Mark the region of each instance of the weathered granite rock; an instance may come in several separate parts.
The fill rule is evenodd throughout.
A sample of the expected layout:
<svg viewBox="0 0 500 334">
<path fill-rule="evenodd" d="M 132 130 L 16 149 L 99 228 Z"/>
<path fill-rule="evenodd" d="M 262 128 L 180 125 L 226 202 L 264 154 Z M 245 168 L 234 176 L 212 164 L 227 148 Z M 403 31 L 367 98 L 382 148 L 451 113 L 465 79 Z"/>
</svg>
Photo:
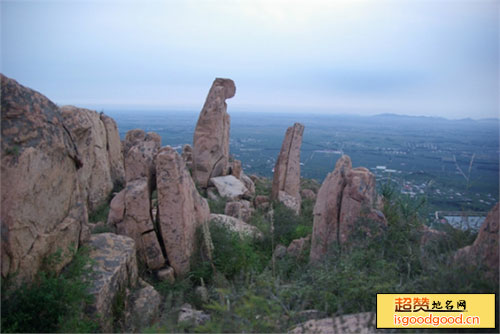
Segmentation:
<svg viewBox="0 0 500 334">
<path fill-rule="evenodd" d="M 161 145 L 161 138 L 157 133 L 151 132 L 146 133 L 143 129 L 135 129 L 127 132 L 123 145 L 123 153 L 125 158 L 129 150 L 134 146 L 142 142 L 147 141 L 152 141 L 156 143 L 159 148 Z"/>
<path fill-rule="evenodd" d="M 481 226 L 477 237 L 473 244 L 460 249 L 457 251 L 454 257 L 455 261 L 462 263 L 467 263 L 484 266 L 487 270 L 490 277 L 494 280 L 498 282 L 499 274 L 499 202 L 494 207 L 488 214 L 485 220 Z"/>
<path fill-rule="evenodd" d="M 300 213 L 301 203 L 301 199 L 296 199 L 298 198 L 294 197 L 283 191 L 279 191 L 278 197 L 278 201 L 282 203 L 287 207 L 290 209 L 297 215 Z"/>
<path fill-rule="evenodd" d="M 128 302 L 128 308 L 125 315 L 125 328 L 127 332 L 137 332 L 144 328 L 152 325 L 159 317 L 161 301 L 161 296 L 152 286 L 141 279 L 140 278 L 138 284 L 140 288 L 130 294 Z"/>
<path fill-rule="evenodd" d="M 335 170 L 326 177 L 318 193 L 314 210 L 314 218 L 311 248 L 310 261 L 317 261 L 328 252 L 329 247 L 333 244 L 345 244 L 354 230 L 368 228 L 364 225 L 365 219 L 374 222 L 381 230 L 387 223 L 382 213 L 374 208 L 376 202 L 375 179 L 374 175 L 365 168 L 353 168 L 349 157 L 345 154 L 336 163 Z"/>
<path fill-rule="evenodd" d="M 300 193 L 300 149 L 301 147 L 304 127 L 301 123 L 296 123 L 287 129 L 280 153 L 275 166 L 274 173 L 271 198 L 275 200 L 288 199 L 288 196 L 294 197 L 295 201 L 287 200 L 286 204 L 291 204 L 293 205 L 292 209 L 298 213 L 300 209 L 301 198 Z M 284 192 L 287 196 L 280 195 L 280 192 Z"/>
<path fill-rule="evenodd" d="M 173 268 L 172 267 L 169 267 L 161 269 L 157 272 L 157 278 L 161 281 L 166 281 L 170 283 L 171 284 L 175 283 L 175 273 Z"/>
<path fill-rule="evenodd" d="M 115 226 L 123 221 L 125 212 L 125 199 L 126 189 L 122 189 L 121 191 L 114 196 L 110 203 L 110 208 L 107 219 L 107 225 Z"/>
<path fill-rule="evenodd" d="M 211 178 L 210 181 L 217 189 L 220 196 L 232 200 L 237 200 L 249 196 L 248 190 L 243 183 L 243 182 L 238 179 L 232 175 L 228 175 L 226 176 L 222 176 Z"/>
<path fill-rule="evenodd" d="M 243 170 L 240 175 L 240 179 L 248 190 L 248 194 L 252 197 L 255 193 L 255 185 L 251 178 L 245 174 L 244 175 Z"/>
<path fill-rule="evenodd" d="M 106 129 L 98 113 L 89 109 L 79 108 L 72 106 L 62 106 L 61 111 L 65 127 L 69 130 L 79 152 L 83 165 L 78 171 L 81 181 L 82 189 L 85 193 L 89 210 L 93 211 L 106 202 L 109 195 L 113 187 L 113 181 L 111 175 L 111 167 L 107 147 L 108 146 Z"/>
<path fill-rule="evenodd" d="M 256 209 L 258 209 L 265 210 L 269 208 L 270 204 L 270 200 L 268 196 L 262 195 L 257 195 L 254 199 L 254 205 Z"/>
<path fill-rule="evenodd" d="M 158 214 L 159 228 L 164 244 L 170 266 L 174 268 L 176 275 L 182 277 L 190 271 L 190 259 L 196 248 L 195 232 L 198 227 L 208 222 L 210 213 L 207 201 L 200 196 L 182 158 L 173 148 L 168 146 L 161 148 L 156 157 L 157 188 L 158 196 Z"/>
<path fill-rule="evenodd" d="M 316 198 L 316 195 L 314 191 L 310 189 L 304 189 L 299 193 L 301 193 L 301 197 L 309 200 L 313 200 L 313 202 Z"/>
<path fill-rule="evenodd" d="M 316 320 L 310 320 L 297 326 L 288 332 L 293 334 L 306 333 L 331 334 L 337 333 L 339 334 L 346 333 L 361 333 L 365 334 L 374 332 L 376 325 L 376 315 L 372 312 L 364 312 L 366 313 L 361 313 L 338 316 L 333 318 L 327 318 Z"/>
<path fill-rule="evenodd" d="M 309 236 L 293 240 L 290 244 L 287 249 L 287 255 L 291 256 L 292 257 L 299 258 L 303 256 L 306 250 L 310 245 L 311 239 L 311 235 L 307 235 Z"/>
<path fill-rule="evenodd" d="M 232 175 L 239 179 L 240 179 L 242 171 L 242 165 L 240 160 L 233 160 L 230 164 L 230 175 Z"/>
<path fill-rule="evenodd" d="M 124 193 L 124 205 L 125 209 L 123 221 L 115 223 L 118 234 L 129 236 L 136 242 L 137 251 L 139 256 L 146 264 L 151 269 L 157 269 L 162 268 L 165 262 L 151 217 L 150 196 L 150 192 L 147 180 L 145 177 L 127 183 Z"/>
<path fill-rule="evenodd" d="M 205 323 L 210 320 L 210 315 L 203 312 L 195 309 L 189 304 L 183 304 L 180 309 L 178 317 L 178 323 L 184 322 L 190 324 L 197 326 L 201 325 Z"/>
<path fill-rule="evenodd" d="M 109 233 L 91 235 L 89 243 L 91 250 L 89 255 L 93 265 L 93 271 L 89 293 L 94 296 L 94 301 L 92 307 L 87 311 L 91 314 L 98 315 L 98 320 L 103 332 L 113 332 L 113 304 L 117 296 L 126 294 L 127 288 L 133 288 L 137 285 L 138 277 L 138 273 L 135 244 L 132 238 Z"/>
<path fill-rule="evenodd" d="M 229 79 L 216 78 L 209 92 L 195 128 L 193 143 L 193 173 L 196 183 L 203 187 L 207 187 L 210 178 L 226 175 L 228 170 L 229 148 L 230 117 L 227 111 L 227 105 L 225 100 L 234 96 L 236 88 L 233 81 Z"/>
<path fill-rule="evenodd" d="M 189 170 L 192 170 L 193 164 L 193 151 L 192 147 L 188 144 L 185 144 L 183 147 L 182 151 L 182 155 L 181 155 L 185 162 L 186 166 Z"/>
<path fill-rule="evenodd" d="M 147 178 L 150 191 L 154 188 L 154 179 L 155 173 L 154 158 L 160 147 L 159 141 L 152 136 L 155 133 L 149 133 L 144 141 L 140 141 L 131 146 L 125 156 L 125 179 L 127 183 L 143 177 Z"/>
<path fill-rule="evenodd" d="M 124 160 L 122 150 L 122 146 L 116 122 L 112 118 L 108 116 L 101 112 L 100 118 L 106 130 L 107 138 L 107 144 L 108 158 L 110 166 L 111 176 L 113 184 L 120 185 L 124 185 L 125 181 Z"/>
<path fill-rule="evenodd" d="M 58 271 L 72 259 L 72 255 L 68 251 L 70 247 L 77 248 L 84 238 L 88 219 L 85 197 L 79 182 L 78 169 L 82 167 L 82 160 L 78 153 L 76 145 L 64 123 L 59 108 L 42 94 L 21 85 L 15 81 L 0 74 L 1 86 L 1 232 L 2 239 L 1 270 L 3 277 L 17 273 L 14 279 L 18 282 L 32 279 L 41 266 L 43 258 L 61 249 L 67 256 L 53 268 Z"/>
<path fill-rule="evenodd" d="M 273 256 L 275 259 L 279 259 L 284 258 L 287 254 L 287 247 L 283 245 L 279 244 L 275 247 L 274 253 L 273 251 Z"/>
<path fill-rule="evenodd" d="M 231 231 L 235 232 L 239 234 L 241 238 L 247 237 L 258 238 L 264 238 L 262 233 L 257 227 L 248 224 L 236 218 L 230 216 L 219 214 L 210 214 L 210 223 L 215 225 L 221 226 Z"/>
<path fill-rule="evenodd" d="M 224 214 L 230 216 L 237 218 L 245 222 L 249 221 L 252 215 L 254 210 L 251 206 L 250 202 L 245 200 L 241 200 L 239 201 L 227 202 L 225 207 Z"/>
</svg>

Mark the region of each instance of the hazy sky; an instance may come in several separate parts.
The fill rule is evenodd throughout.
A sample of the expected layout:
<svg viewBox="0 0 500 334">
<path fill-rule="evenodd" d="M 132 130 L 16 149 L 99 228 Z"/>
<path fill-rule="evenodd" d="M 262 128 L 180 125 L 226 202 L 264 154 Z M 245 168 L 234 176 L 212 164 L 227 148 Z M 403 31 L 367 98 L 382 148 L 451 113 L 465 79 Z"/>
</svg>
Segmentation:
<svg viewBox="0 0 500 334">
<path fill-rule="evenodd" d="M 237 95 L 227 103 L 234 109 L 374 114 L 383 112 L 465 118 L 499 117 L 499 29 L 500 1 L 467 0 L 463 1 L 398 0 L 390 1 L 248 0 L 180 1 L 1 1 L 1 72 L 39 91 L 57 103 L 87 106 L 105 110 L 115 107 L 156 107 L 200 109 L 214 77 L 230 77 L 236 82 Z"/>
</svg>

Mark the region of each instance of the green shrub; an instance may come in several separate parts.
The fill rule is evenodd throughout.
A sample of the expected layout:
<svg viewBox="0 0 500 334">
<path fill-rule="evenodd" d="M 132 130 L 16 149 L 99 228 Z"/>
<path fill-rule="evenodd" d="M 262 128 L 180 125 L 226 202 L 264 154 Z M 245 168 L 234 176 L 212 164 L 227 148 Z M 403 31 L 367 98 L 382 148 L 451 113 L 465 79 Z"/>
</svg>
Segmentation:
<svg viewBox="0 0 500 334">
<path fill-rule="evenodd" d="M 104 203 L 97 208 L 92 212 L 89 215 L 89 222 L 94 223 L 96 223 L 100 221 L 106 222 L 110 210 L 109 203 Z"/>
<path fill-rule="evenodd" d="M 210 213 L 220 214 L 224 214 L 225 210 L 225 206 L 227 201 L 227 199 L 222 197 L 220 197 L 215 200 L 208 198 L 207 200 L 209 205 L 210 211 Z"/>
<path fill-rule="evenodd" d="M 87 249 L 81 248 L 76 254 L 72 262 L 58 275 L 49 271 L 40 271 L 32 283 L 25 284 L 14 290 L 2 287 L 2 332 L 91 332 L 97 330 L 97 324 L 84 313 L 85 308 L 92 303 L 92 296 L 88 294 L 89 262 Z"/>
</svg>

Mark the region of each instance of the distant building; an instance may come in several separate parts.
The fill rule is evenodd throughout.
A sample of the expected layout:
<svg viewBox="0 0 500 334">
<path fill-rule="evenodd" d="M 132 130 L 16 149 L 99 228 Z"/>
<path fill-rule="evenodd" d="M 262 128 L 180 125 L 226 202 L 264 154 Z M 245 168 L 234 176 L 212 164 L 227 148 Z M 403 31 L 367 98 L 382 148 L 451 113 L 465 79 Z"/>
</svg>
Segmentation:
<svg viewBox="0 0 500 334">
<path fill-rule="evenodd" d="M 463 230 L 469 230 L 478 231 L 481 225 L 484 221 L 488 212 L 478 212 L 444 211 L 436 211 L 434 223 L 437 224 L 449 223 L 452 227 Z"/>
</svg>

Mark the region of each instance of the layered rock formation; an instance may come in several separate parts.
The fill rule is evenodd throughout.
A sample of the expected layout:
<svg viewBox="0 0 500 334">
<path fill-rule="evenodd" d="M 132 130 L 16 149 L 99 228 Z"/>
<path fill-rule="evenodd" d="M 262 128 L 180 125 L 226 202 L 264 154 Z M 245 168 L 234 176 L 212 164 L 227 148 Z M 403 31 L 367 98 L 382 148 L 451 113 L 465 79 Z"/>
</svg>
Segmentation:
<svg viewBox="0 0 500 334">
<path fill-rule="evenodd" d="M 209 92 L 195 128 L 193 140 L 193 175 L 196 183 L 203 187 L 208 187 L 209 178 L 226 175 L 228 171 L 229 149 L 230 116 L 227 112 L 227 105 L 225 100 L 234 96 L 236 88 L 233 81 L 229 79 L 216 78 Z"/>
<path fill-rule="evenodd" d="M 1 75 L 1 116 L 2 126 L 1 183 L 2 277 L 16 273 L 16 281 L 30 280 L 39 269 L 44 258 L 60 249 L 66 254 L 71 246 L 75 250 L 88 233 L 86 226 L 88 218 L 85 194 L 79 180 L 78 170 L 82 167 L 82 158 L 78 152 L 77 146 L 65 124 L 59 108 L 46 97 L 35 91 L 20 85 L 16 81 Z M 72 257 L 70 253 L 56 265 L 55 270 L 60 269 L 70 261 Z"/>
<path fill-rule="evenodd" d="M 279 200 L 292 209 L 298 214 L 300 210 L 301 201 L 300 190 L 300 148 L 301 148 L 304 126 L 299 123 L 295 123 L 293 126 L 288 128 L 275 166 L 274 173 L 271 196 L 273 200 Z"/>
<path fill-rule="evenodd" d="M 71 136 L 75 143 L 83 163 L 82 168 L 78 171 L 83 191 L 87 200 L 89 211 L 93 211 L 106 202 L 114 184 L 122 184 L 124 179 L 123 160 L 121 154 L 121 145 L 117 128 L 115 122 L 110 118 L 91 110 L 69 106 L 63 106 L 61 109 L 64 125 L 70 132 Z"/>
<path fill-rule="evenodd" d="M 376 203 L 375 176 L 364 167 L 353 168 L 349 157 L 345 154 L 336 163 L 335 170 L 327 175 L 317 195 L 316 203 L 313 211 L 314 215 L 313 231 L 311 244 L 310 261 L 318 261 L 327 253 L 332 244 L 341 245 L 346 243 L 353 232 L 357 229 L 371 229 L 366 222 L 375 223 L 376 229 L 380 229 L 387 224 L 385 218 L 382 213 L 374 208 Z"/>
<path fill-rule="evenodd" d="M 157 188 L 158 196 L 158 225 L 170 266 L 174 268 L 176 275 L 183 277 L 190 269 L 190 259 L 196 248 L 195 232 L 198 227 L 208 222 L 210 216 L 210 212 L 207 201 L 200 196 L 181 156 L 172 148 L 167 146 L 162 148 L 158 153 L 156 157 Z"/>
<path fill-rule="evenodd" d="M 495 280 L 498 281 L 499 273 L 499 202 L 494 207 L 488 214 L 480 229 L 477 237 L 473 244 L 460 249 L 455 253 L 455 261 L 462 263 L 467 263 L 482 266 L 487 270 L 489 275 Z"/>
</svg>

